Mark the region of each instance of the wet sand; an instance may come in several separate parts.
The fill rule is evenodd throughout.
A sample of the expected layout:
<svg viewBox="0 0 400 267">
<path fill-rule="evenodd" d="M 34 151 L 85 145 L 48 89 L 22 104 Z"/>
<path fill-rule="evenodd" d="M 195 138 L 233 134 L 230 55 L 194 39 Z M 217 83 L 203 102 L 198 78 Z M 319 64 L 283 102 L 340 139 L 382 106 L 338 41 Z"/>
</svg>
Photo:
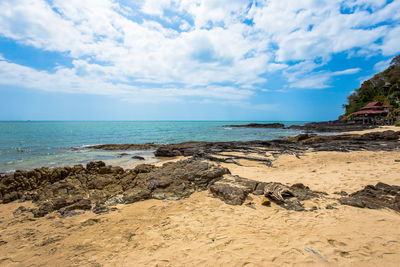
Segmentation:
<svg viewBox="0 0 400 267">
<path fill-rule="evenodd" d="M 356 152 L 309 152 L 298 158 L 292 155 L 282 155 L 273 162 L 274 168 L 253 162 L 238 160 L 243 166 L 223 163 L 232 173 L 243 177 L 267 182 L 274 181 L 290 184 L 301 182 L 313 189 L 328 192 L 328 198 L 305 201 L 307 207 L 315 206 L 317 210 L 309 212 L 288 211 L 272 203 L 271 207 L 261 206 L 263 196 L 252 196 L 243 206 L 232 206 L 208 195 L 206 191 L 193 194 L 190 198 L 177 201 L 148 200 L 127 205 L 118 205 L 119 211 L 98 215 L 91 212 L 62 219 L 55 212 L 42 218 L 35 218 L 28 212 L 14 218 L 13 211 L 21 205 L 28 207 L 29 203 L 12 203 L 0 205 L 0 266 L 208 266 L 212 265 L 237 266 L 400 266 L 400 214 L 392 210 L 374 210 L 338 205 L 336 193 L 343 190 L 350 193 L 361 189 L 368 184 L 375 184 L 379 181 L 393 185 L 400 185 L 400 152 L 375 152 L 361 151 Z M 325 209 L 328 204 L 336 209 Z"/>
</svg>

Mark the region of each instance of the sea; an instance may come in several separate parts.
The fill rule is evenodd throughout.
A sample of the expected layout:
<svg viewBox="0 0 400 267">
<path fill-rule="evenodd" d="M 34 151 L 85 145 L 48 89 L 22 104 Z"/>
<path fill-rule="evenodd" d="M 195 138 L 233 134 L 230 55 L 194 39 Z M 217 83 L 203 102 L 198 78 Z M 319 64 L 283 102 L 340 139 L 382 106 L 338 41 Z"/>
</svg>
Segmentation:
<svg viewBox="0 0 400 267">
<path fill-rule="evenodd" d="M 88 149 L 87 146 L 101 144 L 135 144 L 152 143 L 165 144 L 192 141 L 241 141 L 278 139 L 297 135 L 301 131 L 285 129 L 243 128 L 228 127 L 224 125 L 229 125 L 253 123 L 272 123 L 277 121 L 165 121 L 0 121 L 0 173 L 8 173 L 18 170 L 26 170 L 44 166 L 48 167 L 65 166 L 72 166 L 76 164 L 85 164 L 91 161 L 102 160 L 108 164 L 126 167 L 138 164 L 139 160 L 131 158 L 136 155 L 145 158 L 145 163 L 152 163 L 158 161 L 154 156 L 154 150 L 146 151 L 108 151 Z M 302 125 L 307 122 L 291 121 L 278 121 L 286 126 L 295 125 Z"/>
</svg>

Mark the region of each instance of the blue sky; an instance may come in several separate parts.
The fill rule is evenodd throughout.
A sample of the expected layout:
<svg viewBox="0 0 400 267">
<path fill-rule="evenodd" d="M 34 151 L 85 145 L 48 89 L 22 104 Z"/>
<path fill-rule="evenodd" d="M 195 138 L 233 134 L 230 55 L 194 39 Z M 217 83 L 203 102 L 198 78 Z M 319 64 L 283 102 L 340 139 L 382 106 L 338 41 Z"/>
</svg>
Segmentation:
<svg viewBox="0 0 400 267">
<path fill-rule="evenodd" d="M 336 119 L 343 111 L 341 107 L 347 96 L 365 80 L 388 66 L 391 58 L 400 53 L 400 1 L 372 0 L 301 0 L 293 1 L 271 0 L 258 1 L 230 0 L 146 0 L 140 1 L 90 0 L 0 0 L 0 120 L 323 120 Z"/>
</svg>

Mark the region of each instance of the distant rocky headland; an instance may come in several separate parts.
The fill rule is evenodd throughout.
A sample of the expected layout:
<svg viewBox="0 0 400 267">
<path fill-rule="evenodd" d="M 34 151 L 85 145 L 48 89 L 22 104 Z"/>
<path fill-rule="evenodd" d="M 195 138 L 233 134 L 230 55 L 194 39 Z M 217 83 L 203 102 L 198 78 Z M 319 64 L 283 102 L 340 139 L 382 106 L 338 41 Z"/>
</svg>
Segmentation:
<svg viewBox="0 0 400 267">
<path fill-rule="evenodd" d="M 285 128 L 285 125 L 281 123 L 271 123 L 265 124 L 253 123 L 249 123 L 251 124 L 237 125 L 238 124 L 232 125 L 225 125 L 222 127 L 228 127 L 245 128 Z"/>
<path fill-rule="evenodd" d="M 263 128 L 286 129 L 301 130 L 307 132 L 341 132 L 358 131 L 376 128 L 380 125 L 372 124 L 364 124 L 360 121 L 340 120 L 335 120 L 333 121 L 317 122 L 313 122 L 302 125 L 293 125 L 285 127 L 285 125 L 281 123 L 274 123 L 264 124 L 254 123 L 239 125 L 225 125 L 224 127 L 249 128 Z"/>
</svg>

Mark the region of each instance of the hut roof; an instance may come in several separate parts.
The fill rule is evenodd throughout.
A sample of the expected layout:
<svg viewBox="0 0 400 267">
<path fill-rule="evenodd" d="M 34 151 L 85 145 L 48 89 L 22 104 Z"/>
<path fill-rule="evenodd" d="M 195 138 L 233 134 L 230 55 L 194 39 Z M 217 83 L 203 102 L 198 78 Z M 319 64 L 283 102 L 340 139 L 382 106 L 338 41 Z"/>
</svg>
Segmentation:
<svg viewBox="0 0 400 267">
<path fill-rule="evenodd" d="M 369 103 L 360 110 L 369 109 L 378 108 L 385 107 L 378 101 L 373 101 L 375 102 L 371 102 Z"/>
<path fill-rule="evenodd" d="M 360 110 L 362 111 L 358 111 L 351 114 L 351 115 L 355 115 L 370 114 L 383 114 L 388 112 L 381 110 Z"/>
</svg>

